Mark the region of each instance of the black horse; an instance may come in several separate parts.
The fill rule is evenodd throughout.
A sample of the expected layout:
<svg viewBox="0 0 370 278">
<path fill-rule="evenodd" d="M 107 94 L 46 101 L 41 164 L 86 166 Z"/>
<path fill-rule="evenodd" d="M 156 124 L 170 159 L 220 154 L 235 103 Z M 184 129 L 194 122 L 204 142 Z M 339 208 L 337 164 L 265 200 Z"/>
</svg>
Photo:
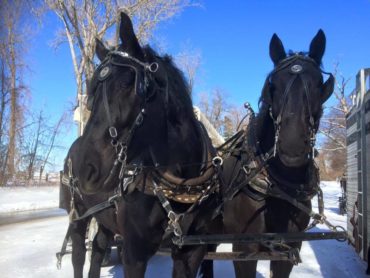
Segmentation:
<svg viewBox="0 0 370 278">
<path fill-rule="evenodd" d="M 323 72 L 320 67 L 321 62 L 325 49 L 326 39 L 323 31 L 320 30 L 312 40 L 308 54 L 300 53 L 292 53 L 287 55 L 280 39 L 274 34 L 270 43 L 270 56 L 274 64 L 274 68 L 267 78 L 259 101 L 260 110 L 257 116 L 252 119 L 245 137 L 225 161 L 223 173 L 225 182 L 235 188 L 242 184 L 258 169 L 258 175 L 237 193 L 232 200 L 225 203 L 224 210 L 224 225 L 226 233 L 283 233 L 304 231 L 309 224 L 310 216 L 291 203 L 297 201 L 310 211 L 311 205 L 311 198 L 317 193 L 319 180 L 318 171 L 314 161 L 315 152 L 314 148 L 316 132 L 318 131 L 320 118 L 323 111 L 323 103 L 329 98 L 333 91 L 334 79 L 331 73 L 327 81 L 323 81 Z M 246 262 L 234 262 L 236 277 L 256 277 L 257 260 Z M 271 261 L 271 277 L 288 277 L 293 267 L 292 261 Z M 234 244 L 233 251 L 244 251 L 249 254 L 260 251 L 270 251 L 269 246 L 257 244 Z M 291 243 L 290 246 L 299 250 L 302 242 Z M 276 251 L 284 251 L 287 246 L 274 246 Z"/>
<path fill-rule="evenodd" d="M 148 260 L 158 249 L 162 241 L 166 240 L 167 230 L 176 234 L 187 233 L 207 233 L 210 220 L 215 217 L 214 210 L 218 203 L 217 172 L 219 160 L 210 161 L 215 154 L 208 137 L 195 117 L 187 85 L 182 74 L 174 65 L 169 56 L 160 57 L 149 47 L 141 48 L 134 33 L 132 23 L 127 15 L 121 13 L 120 36 L 122 44 L 114 49 L 108 49 L 101 42 L 97 41 L 96 53 L 101 63 L 95 72 L 88 91 L 91 116 L 75 149 L 69 156 L 72 166 L 71 176 L 76 182 L 80 191 L 84 194 L 101 194 L 115 190 L 120 196 L 117 206 L 116 222 L 119 232 L 123 237 L 122 255 L 125 277 L 144 277 Z M 206 246 L 180 248 L 171 244 L 174 263 L 173 277 L 195 277 L 198 268 L 206 252 Z"/>
<path fill-rule="evenodd" d="M 114 192 L 94 194 L 87 195 L 80 192 L 78 184 L 74 184 L 70 177 L 70 160 L 66 159 L 64 165 L 62 183 L 60 187 L 60 207 L 66 209 L 70 217 L 70 221 L 65 239 L 64 247 L 58 255 L 59 263 L 61 263 L 62 256 L 65 254 L 66 243 L 70 238 L 72 242 L 72 260 L 74 275 L 75 278 L 83 278 L 83 269 L 86 257 L 86 236 L 90 222 L 93 216 L 97 219 L 98 229 L 96 234 L 93 239 L 91 249 L 90 267 L 88 277 L 92 278 L 96 278 L 100 277 L 100 271 L 104 261 L 109 264 L 109 256 L 108 249 L 114 240 L 114 235 L 119 233 L 115 218 L 116 217 L 114 204 L 108 204 L 105 209 L 98 210 L 92 214 L 88 213 L 88 209 L 93 208 L 98 205 L 103 203 L 113 196 Z M 66 157 L 70 157 L 72 153 L 78 153 L 78 145 L 80 137 L 72 144 Z"/>
</svg>

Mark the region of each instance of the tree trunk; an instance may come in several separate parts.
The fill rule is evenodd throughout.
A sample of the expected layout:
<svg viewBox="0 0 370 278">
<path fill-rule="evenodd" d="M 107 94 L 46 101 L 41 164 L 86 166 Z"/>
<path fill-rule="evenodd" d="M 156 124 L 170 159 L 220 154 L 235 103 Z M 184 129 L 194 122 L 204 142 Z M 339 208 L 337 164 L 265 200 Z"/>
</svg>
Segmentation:
<svg viewBox="0 0 370 278">
<path fill-rule="evenodd" d="M 11 37 L 9 46 L 10 50 L 10 71 L 11 75 L 10 77 L 11 83 L 11 87 L 10 94 L 11 92 L 10 101 L 10 123 L 9 134 L 8 155 L 7 167 L 8 175 L 12 177 L 15 172 L 15 154 L 16 156 L 15 146 L 17 119 L 17 99 L 16 76 L 16 65 L 15 58 L 14 39 L 15 38 Z"/>
<path fill-rule="evenodd" d="M 27 179 L 29 182 L 32 178 L 33 180 L 34 172 L 34 167 L 37 153 L 39 144 L 39 139 L 41 131 L 42 116 L 41 112 L 38 120 L 38 124 L 36 136 L 34 146 L 32 151 L 31 151 L 29 164 L 28 167 L 28 175 Z"/>
<path fill-rule="evenodd" d="M 1 60 L 1 91 L 0 116 L 0 146 L 2 146 L 3 134 L 3 126 L 4 126 L 3 122 L 5 110 L 6 98 L 6 88 L 5 84 L 6 80 L 5 75 L 5 67 L 4 62 L 5 61 Z"/>
<path fill-rule="evenodd" d="M 58 135 L 60 127 L 63 121 L 64 115 L 63 115 L 58 122 L 54 129 L 51 140 L 49 148 L 42 164 L 40 168 L 40 180 L 47 163 L 48 163 L 49 158 L 50 154 L 54 147 L 56 136 Z"/>
</svg>

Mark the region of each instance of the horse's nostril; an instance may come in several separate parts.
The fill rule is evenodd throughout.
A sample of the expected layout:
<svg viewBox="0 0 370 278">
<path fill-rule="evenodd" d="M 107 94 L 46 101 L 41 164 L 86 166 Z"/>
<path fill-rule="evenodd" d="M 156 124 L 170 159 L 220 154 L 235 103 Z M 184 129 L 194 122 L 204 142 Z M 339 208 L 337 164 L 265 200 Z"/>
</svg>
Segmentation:
<svg viewBox="0 0 370 278">
<path fill-rule="evenodd" d="M 97 177 L 97 172 L 95 166 L 93 164 L 89 163 L 87 163 L 86 168 L 86 179 L 87 181 L 91 181 L 93 180 L 96 175 Z"/>
</svg>

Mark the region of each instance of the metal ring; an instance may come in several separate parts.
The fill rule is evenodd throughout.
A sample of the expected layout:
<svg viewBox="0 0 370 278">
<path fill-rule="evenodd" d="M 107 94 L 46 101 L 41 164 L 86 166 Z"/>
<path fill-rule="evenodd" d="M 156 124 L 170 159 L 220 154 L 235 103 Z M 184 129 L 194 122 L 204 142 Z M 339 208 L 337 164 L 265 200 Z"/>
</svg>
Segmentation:
<svg viewBox="0 0 370 278">
<path fill-rule="evenodd" d="M 247 110 L 251 109 L 251 106 L 249 102 L 245 102 L 244 104 L 244 108 L 249 109 Z"/>
<path fill-rule="evenodd" d="M 213 166 L 217 167 L 222 166 L 223 162 L 223 159 L 219 156 L 215 156 L 212 160 L 212 162 Z"/>
<path fill-rule="evenodd" d="M 110 126 L 112 127 L 109 127 L 109 133 L 111 137 L 112 138 L 116 138 L 118 134 L 116 128 L 114 126 Z"/>
<path fill-rule="evenodd" d="M 147 67 L 149 71 L 153 73 L 157 72 L 157 71 L 159 68 L 159 64 L 155 62 L 152 63 L 148 66 Z"/>
<path fill-rule="evenodd" d="M 340 242 L 345 242 L 347 240 L 347 236 L 346 231 L 344 227 L 337 225 L 339 226 L 334 226 L 334 228 L 336 231 L 344 233 L 344 234 L 343 238 L 341 238 L 335 239 Z"/>
</svg>

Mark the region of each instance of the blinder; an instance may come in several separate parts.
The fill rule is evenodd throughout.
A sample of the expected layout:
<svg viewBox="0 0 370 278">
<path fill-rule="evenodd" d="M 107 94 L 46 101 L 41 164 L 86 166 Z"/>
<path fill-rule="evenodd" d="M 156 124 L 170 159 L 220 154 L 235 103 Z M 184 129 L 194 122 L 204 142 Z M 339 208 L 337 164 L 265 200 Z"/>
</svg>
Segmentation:
<svg viewBox="0 0 370 278">
<path fill-rule="evenodd" d="M 142 98 L 145 98 L 147 89 L 149 86 L 149 81 L 147 75 L 145 71 L 140 71 L 136 70 L 135 85 L 135 91 L 138 96 Z"/>
<path fill-rule="evenodd" d="M 158 70 L 159 66 L 156 62 L 149 64 L 140 61 L 124 52 L 118 51 L 111 51 L 107 56 L 106 60 L 102 62 L 99 73 L 97 78 L 99 82 L 93 89 L 92 92 L 94 92 L 99 85 L 107 80 L 110 76 L 112 72 L 112 66 L 127 67 L 132 69 L 135 73 L 135 84 L 134 82 L 135 93 L 141 98 L 147 98 L 147 91 L 149 87 L 150 79 L 151 78 L 149 73 L 154 73 Z M 117 62 L 113 60 L 113 56 L 118 56 L 126 58 L 134 62 L 144 69 L 139 69 L 138 67 L 128 63 L 123 63 Z M 89 111 L 91 111 L 94 103 L 95 96 L 93 93 L 88 95 L 86 106 Z"/>
</svg>

